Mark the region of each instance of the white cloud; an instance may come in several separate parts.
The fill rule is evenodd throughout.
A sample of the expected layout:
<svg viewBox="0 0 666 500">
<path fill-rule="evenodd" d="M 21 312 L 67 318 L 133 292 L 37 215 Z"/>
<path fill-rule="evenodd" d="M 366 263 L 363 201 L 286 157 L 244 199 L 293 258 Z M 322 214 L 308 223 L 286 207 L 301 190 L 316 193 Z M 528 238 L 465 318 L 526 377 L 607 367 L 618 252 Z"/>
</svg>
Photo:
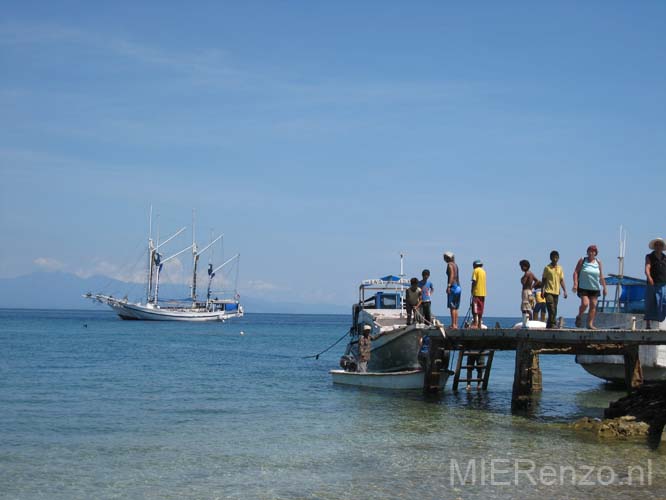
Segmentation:
<svg viewBox="0 0 666 500">
<path fill-rule="evenodd" d="M 65 265 L 58 260 L 50 257 L 39 257 L 34 259 L 33 263 L 39 267 L 45 270 L 50 271 L 55 271 L 64 269 Z"/>
</svg>

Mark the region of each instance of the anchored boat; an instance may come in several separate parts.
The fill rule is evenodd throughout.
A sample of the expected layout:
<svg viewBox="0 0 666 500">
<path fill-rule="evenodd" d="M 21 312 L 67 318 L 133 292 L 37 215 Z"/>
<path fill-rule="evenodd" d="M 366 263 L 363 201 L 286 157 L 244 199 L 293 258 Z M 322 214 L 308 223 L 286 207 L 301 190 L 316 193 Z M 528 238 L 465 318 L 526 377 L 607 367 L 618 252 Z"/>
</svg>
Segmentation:
<svg viewBox="0 0 666 500">
<path fill-rule="evenodd" d="M 217 273 L 230 264 L 236 262 L 236 285 L 238 277 L 238 261 L 241 254 L 237 254 L 215 268 L 211 261 L 208 267 L 208 283 L 205 299 L 199 299 L 197 292 L 197 272 L 200 256 L 223 238 L 221 234 L 203 248 L 199 248 L 195 240 L 194 225 L 192 230 L 193 236 L 192 244 L 186 248 L 167 257 L 162 256 L 162 247 L 186 230 L 185 226 L 162 242 L 152 240 L 152 207 L 149 226 L 147 280 L 145 302 L 130 302 L 127 297 L 120 299 L 109 295 L 88 293 L 83 297 L 108 305 L 124 320 L 185 321 L 224 321 L 231 318 L 243 317 L 244 313 L 235 284 L 233 293 L 230 298 L 224 298 L 226 292 L 222 292 L 223 298 L 213 297 L 212 283 Z M 160 274 L 165 263 L 188 251 L 192 251 L 192 277 L 190 298 L 183 300 L 160 302 L 159 293 Z"/>
<path fill-rule="evenodd" d="M 359 302 L 352 307 L 352 324 L 350 330 L 350 339 L 340 362 L 342 370 L 334 370 L 330 371 L 334 383 L 339 384 L 398 389 L 409 389 L 422 388 L 424 384 L 424 371 L 419 361 L 420 340 L 425 336 L 445 336 L 443 325 L 435 319 L 428 323 L 418 315 L 419 319 L 408 325 L 404 299 L 409 283 L 401 272 L 400 276 L 389 275 L 378 279 L 363 280 L 359 288 Z M 371 330 L 370 335 L 376 339 L 371 342 L 371 354 L 366 373 L 359 373 L 357 369 L 359 360 L 358 341 L 366 324 Z M 442 361 L 443 367 L 440 378 L 440 386 L 444 386 L 448 377 L 448 352 L 447 359 Z"/>
</svg>

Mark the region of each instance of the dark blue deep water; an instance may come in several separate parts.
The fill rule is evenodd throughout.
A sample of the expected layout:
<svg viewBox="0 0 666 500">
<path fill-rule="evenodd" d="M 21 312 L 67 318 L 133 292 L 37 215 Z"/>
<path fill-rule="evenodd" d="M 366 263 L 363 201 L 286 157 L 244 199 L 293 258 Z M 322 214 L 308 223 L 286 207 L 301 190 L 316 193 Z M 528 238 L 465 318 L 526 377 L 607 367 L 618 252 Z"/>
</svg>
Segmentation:
<svg viewBox="0 0 666 500">
<path fill-rule="evenodd" d="M 666 452 L 649 450 L 643 441 L 607 442 L 571 431 L 564 424 L 582 416 L 600 416 L 609 402 L 623 395 L 588 375 L 568 356 L 542 356 L 544 390 L 530 415 L 514 416 L 510 411 L 514 353 L 497 353 L 488 393 L 450 393 L 450 389 L 439 398 L 425 398 L 420 391 L 392 392 L 333 386 L 327 371 L 337 366 L 343 343 L 317 360 L 302 358 L 326 348 L 349 328 L 348 316 L 248 314 L 244 319 L 224 324 L 196 324 L 122 321 L 107 311 L 54 311 L 0 310 L 0 498 L 159 498 L 316 499 L 581 498 L 666 498 Z M 573 470 L 561 481 L 543 480 L 536 474 L 568 466 Z M 642 481 L 627 472 L 629 467 L 642 467 L 646 476 Z M 455 471 L 465 474 L 470 463 L 476 468 L 463 479 Z M 498 474 L 490 478 L 490 464 Z"/>
</svg>

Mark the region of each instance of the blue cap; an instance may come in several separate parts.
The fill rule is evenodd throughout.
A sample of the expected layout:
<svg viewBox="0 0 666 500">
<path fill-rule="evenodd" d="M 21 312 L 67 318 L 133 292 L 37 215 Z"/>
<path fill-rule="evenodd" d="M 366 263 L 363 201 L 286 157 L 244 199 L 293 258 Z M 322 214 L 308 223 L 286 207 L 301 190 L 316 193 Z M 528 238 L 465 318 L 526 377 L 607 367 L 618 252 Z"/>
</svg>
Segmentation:
<svg viewBox="0 0 666 500">
<path fill-rule="evenodd" d="M 477 259 L 477 260 L 474 261 L 473 264 L 474 267 L 481 266 L 483 265 L 482 261 Z"/>
</svg>

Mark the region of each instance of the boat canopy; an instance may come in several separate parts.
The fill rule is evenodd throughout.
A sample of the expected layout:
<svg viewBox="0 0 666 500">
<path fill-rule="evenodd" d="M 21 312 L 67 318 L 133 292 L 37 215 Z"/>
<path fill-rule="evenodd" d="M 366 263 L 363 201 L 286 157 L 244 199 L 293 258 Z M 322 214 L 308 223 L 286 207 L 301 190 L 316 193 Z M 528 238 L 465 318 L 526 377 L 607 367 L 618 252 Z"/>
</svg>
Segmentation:
<svg viewBox="0 0 666 500">
<path fill-rule="evenodd" d="M 634 313 L 643 313 L 645 310 L 645 297 L 647 285 L 646 280 L 627 276 L 621 276 L 614 274 L 609 274 L 606 278 L 606 284 L 610 286 L 619 286 L 621 290 L 618 301 L 602 298 L 599 308 L 600 311 L 611 312 Z"/>
<path fill-rule="evenodd" d="M 620 276 L 613 274 L 609 274 L 606 280 L 607 285 L 614 286 L 620 285 L 624 287 L 631 286 L 646 286 L 647 284 L 645 279 L 634 278 L 629 276 Z"/>
</svg>

